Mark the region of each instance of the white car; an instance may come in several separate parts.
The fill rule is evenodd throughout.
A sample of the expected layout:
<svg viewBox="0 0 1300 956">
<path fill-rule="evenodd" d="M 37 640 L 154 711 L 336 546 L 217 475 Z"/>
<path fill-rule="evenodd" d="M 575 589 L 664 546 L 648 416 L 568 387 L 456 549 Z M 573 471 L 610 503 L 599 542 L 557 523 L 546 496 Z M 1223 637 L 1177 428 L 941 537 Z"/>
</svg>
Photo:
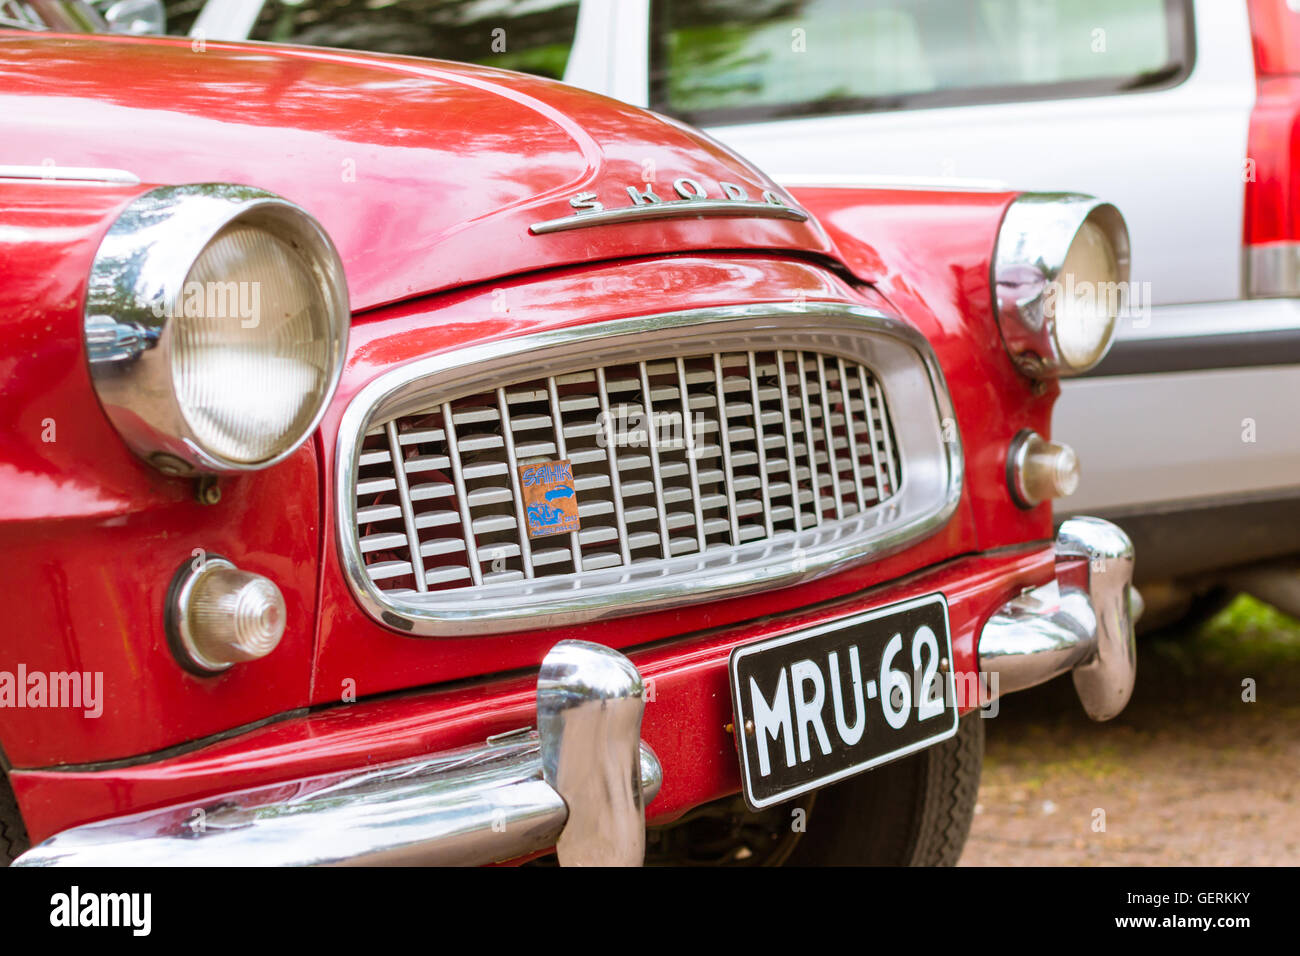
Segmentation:
<svg viewBox="0 0 1300 956">
<path fill-rule="evenodd" d="M 184 1 L 169 7 L 173 27 L 205 40 L 252 38 L 369 49 L 481 62 L 546 74 L 701 126 L 789 186 L 881 183 L 944 187 L 1074 190 L 1103 197 L 1123 210 L 1132 238 L 1132 282 L 1117 342 L 1108 357 L 1089 375 L 1066 382 L 1055 415 L 1054 436 L 1074 446 L 1086 468 L 1076 494 L 1058 505 L 1058 517 L 1084 511 L 1116 519 L 1135 540 L 1152 622 L 1246 589 L 1300 615 L 1300 577 L 1281 563 L 1300 550 L 1300 148 L 1290 130 L 1300 115 L 1300 5 L 1296 0 L 520 0 L 396 0 L 377 9 L 359 0 L 209 0 L 196 19 Z"/>
</svg>

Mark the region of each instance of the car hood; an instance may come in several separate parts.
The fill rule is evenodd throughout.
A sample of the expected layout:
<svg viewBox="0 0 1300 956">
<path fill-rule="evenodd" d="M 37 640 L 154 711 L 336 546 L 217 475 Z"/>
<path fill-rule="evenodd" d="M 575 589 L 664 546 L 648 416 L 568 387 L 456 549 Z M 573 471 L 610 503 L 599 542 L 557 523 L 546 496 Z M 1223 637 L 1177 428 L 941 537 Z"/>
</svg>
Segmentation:
<svg viewBox="0 0 1300 956">
<path fill-rule="evenodd" d="M 755 249 L 834 254 L 819 224 L 741 214 L 697 215 L 533 233 L 530 226 L 576 213 L 579 204 L 601 203 L 607 210 L 632 205 L 629 186 L 671 201 L 702 190 L 709 199 L 724 200 L 723 182 L 753 201 L 798 204 L 760 171 L 705 135 L 661 116 L 555 82 L 492 69 L 420 59 L 257 44 L 218 44 L 180 38 L 62 37 L 4 34 L 0 36 L 0 115 L 6 136 L 0 164 L 106 167 L 131 172 L 144 184 L 231 182 L 265 188 L 303 206 L 321 221 L 339 248 L 347 269 L 353 310 L 524 272 L 614 258 L 714 249 Z"/>
</svg>

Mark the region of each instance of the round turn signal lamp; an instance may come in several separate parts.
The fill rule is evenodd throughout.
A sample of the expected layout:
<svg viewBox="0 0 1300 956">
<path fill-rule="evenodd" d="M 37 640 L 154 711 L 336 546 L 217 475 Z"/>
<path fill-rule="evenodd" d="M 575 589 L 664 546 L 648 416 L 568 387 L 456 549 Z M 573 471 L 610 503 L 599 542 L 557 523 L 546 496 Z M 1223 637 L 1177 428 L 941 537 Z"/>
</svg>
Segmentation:
<svg viewBox="0 0 1300 956">
<path fill-rule="evenodd" d="M 1017 504 L 1023 508 L 1032 508 L 1047 500 L 1069 496 L 1077 489 L 1080 471 L 1078 458 L 1071 447 L 1063 443 L 1045 440 L 1031 429 L 1019 433 L 1010 445 L 1007 466 L 1007 478 L 1010 491 Z"/>
<path fill-rule="evenodd" d="M 183 566 L 173 582 L 167 610 L 167 629 L 173 650 L 183 667 L 202 676 L 223 672 L 234 664 L 264 658 L 278 646 L 285 629 L 286 613 L 283 597 L 276 584 L 264 576 L 241 570 L 224 558 L 208 556 L 200 562 Z"/>
</svg>

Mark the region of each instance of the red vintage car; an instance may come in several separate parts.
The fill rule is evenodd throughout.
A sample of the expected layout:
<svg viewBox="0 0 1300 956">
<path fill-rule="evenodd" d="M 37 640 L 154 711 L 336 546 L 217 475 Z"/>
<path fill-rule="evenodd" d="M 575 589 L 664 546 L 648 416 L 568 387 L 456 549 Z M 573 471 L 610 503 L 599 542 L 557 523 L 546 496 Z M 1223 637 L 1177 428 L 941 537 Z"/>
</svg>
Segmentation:
<svg viewBox="0 0 1300 956">
<path fill-rule="evenodd" d="M 1127 280 L 1127 230 L 1114 206 L 1080 195 L 904 188 L 781 188 L 743 159 L 686 125 L 551 81 L 483 67 L 327 49 L 0 30 L 0 306 L 5 322 L 0 566 L 8 623 L 0 640 L 0 857 L 25 865 L 414 863 L 473 864 L 557 856 L 560 863 L 954 863 L 973 815 L 986 718 L 1001 695 L 1070 672 L 1087 713 L 1104 721 L 1124 708 L 1134 681 L 1132 547 L 1104 521 L 1074 517 L 1053 533 L 1050 500 L 1070 491 L 1079 465 L 1049 434 L 1058 379 L 1101 360 L 1116 316 L 1089 288 Z"/>
</svg>

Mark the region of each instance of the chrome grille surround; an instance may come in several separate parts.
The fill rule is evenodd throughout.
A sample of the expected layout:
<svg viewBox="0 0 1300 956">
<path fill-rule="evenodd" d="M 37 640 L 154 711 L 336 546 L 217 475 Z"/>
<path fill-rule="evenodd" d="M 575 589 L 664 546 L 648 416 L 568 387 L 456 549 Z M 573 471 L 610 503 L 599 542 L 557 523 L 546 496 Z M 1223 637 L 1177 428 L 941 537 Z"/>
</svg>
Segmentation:
<svg viewBox="0 0 1300 956">
<path fill-rule="evenodd" d="M 480 635 L 562 626 L 739 595 L 805 581 L 882 557 L 940 528 L 956 509 L 962 486 L 963 457 L 947 386 L 928 342 L 910 325 L 872 309 L 834 301 L 723 307 L 600 322 L 506 339 L 417 359 L 373 380 L 354 397 L 340 421 L 336 463 L 336 516 L 344 569 L 356 598 L 373 618 L 417 637 Z M 818 500 L 824 519 L 803 510 L 797 529 L 767 533 L 779 500 L 767 481 L 770 462 L 761 463 L 760 537 L 737 544 L 705 540 L 705 549 L 681 553 L 666 523 L 659 442 L 638 449 L 606 445 L 609 499 L 587 502 L 612 505 L 619 565 L 584 562 L 584 570 L 559 574 L 528 577 L 524 568 L 541 566 L 534 552 L 569 550 L 586 561 L 576 534 L 529 539 L 523 525 L 515 466 L 523 459 L 563 459 L 568 451 L 559 440 L 523 446 L 514 423 L 489 470 L 510 487 L 469 500 L 462 444 L 454 433 L 461 413 L 451 408 L 458 399 L 486 394 L 498 397 L 496 421 L 510 420 L 511 387 L 551 379 L 537 401 L 560 405 L 553 380 L 591 370 L 598 375 L 601 410 L 609 413 L 608 369 L 632 364 L 643 372 L 638 394 L 644 394 L 646 363 L 676 362 L 690 397 L 683 357 L 712 359 L 721 374 L 721 356 L 802 351 L 824 367 L 805 378 L 814 384 L 846 368 L 852 412 L 873 375 L 881 408 L 888 409 L 894 425 L 850 458 L 857 487 Z M 411 458 L 388 481 L 360 477 L 360 466 L 394 458 L 389 449 L 424 439 L 397 427 L 398 419 L 441 410 L 446 429 L 435 428 L 449 460 L 427 463 L 452 478 L 446 489 L 423 485 L 420 492 L 453 500 L 460 519 L 437 517 L 438 523 L 458 527 L 458 538 L 421 538 L 411 499 Z M 459 571 L 435 564 L 428 584 L 436 587 L 457 576 L 453 590 L 382 590 L 364 556 L 384 542 L 369 534 L 363 551 L 361 525 L 388 520 L 390 545 L 411 555 L 435 556 L 456 541 L 470 554 Z M 792 415 L 789 408 L 758 447 L 795 448 L 797 482 L 807 469 L 799 419 L 817 436 L 817 410 L 835 417 L 821 392 Z M 666 530 L 671 555 L 627 563 L 631 551 L 648 547 L 630 542 L 623 499 L 638 494 L 637 510 L 652 509 L 643 526 L 660 550 Z M 730 437 L 718 449 L 729 520 L 708 531 L 708 536 L 739 536 Z M 653 487 L 631 492 L 618 486 L 624 458 L 649 454 Z M 694 492 L 694 521 L 687 534 L 702 535 L 701 488 L 694 455 L 683 455 Z M 488 525 L 514 528 L 514 549 L 474 544 Z M 382 486 L 398 500 L 362 512 L 357 503 Z M 520 568 L 495 576 L 481 565 L 508 552 Z M 732 421 L 731 390 L 723 383 L 728 434 L 744 428 Z M 864 497 L 872 480 L 887 496 L 880 505 Z M 737 389 L 742 399 L 757 397 L 757 378 L 751 374 L 749 390 Z M 502 513 L 474 515 L 473 508 L 494 502 Z M 854 396 L 852 365 L 866 369 Z M 853 429 L 846 429 L 839 447 L 853 441 Z M 759 400 L 764 425 L 772 413 Z M 867 464 L 879 458 L 881 477 Z M 799 488 L 806 503 L 812 489 Z"/>
</svg>

